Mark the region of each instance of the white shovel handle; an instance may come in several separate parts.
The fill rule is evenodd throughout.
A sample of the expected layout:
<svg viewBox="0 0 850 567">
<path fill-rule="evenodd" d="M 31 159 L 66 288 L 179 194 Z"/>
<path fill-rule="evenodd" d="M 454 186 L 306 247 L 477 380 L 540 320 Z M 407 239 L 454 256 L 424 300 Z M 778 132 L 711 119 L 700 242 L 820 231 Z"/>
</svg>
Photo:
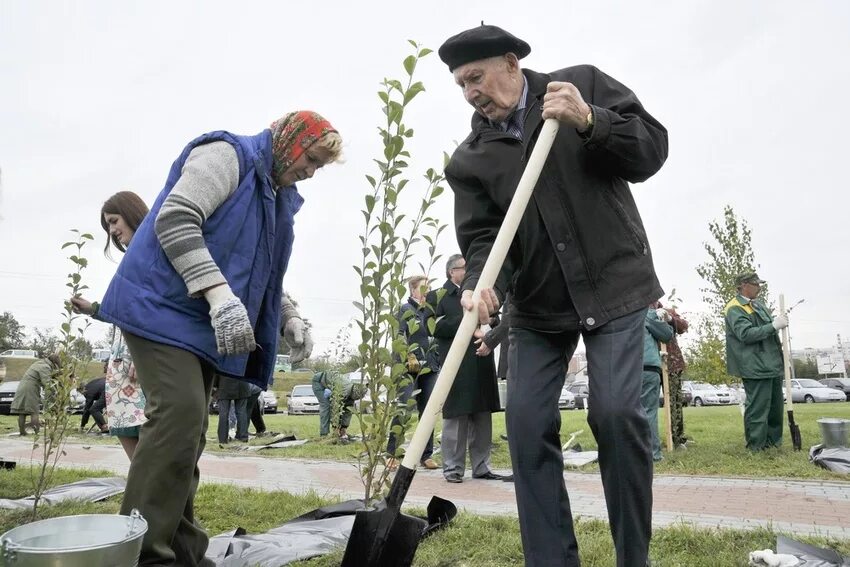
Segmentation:
<svg viewBox="0 0 850 567">
<path fill-rule="evenodd" d="M 485 264 L 473 294 L 473 303 L 477 307 L 481 289 L 492 288 L 504 261 L 558 131 L 560 123 L 555 119 L 547 119 L 544 123 L 528 162 Z M 417 426 L 402 463 L 405 468 L 414 470 L 421 458 L 425 445 L 431 434 L 451 388 L 460 365 L 479 323 L 477 308 L 470 311 L 466 311 L 442 367 L 429 400 Z"/>
<path fill-rule="evenodd" d="M 793 411 L 791 372 L 791 366 L 793 362 L 791 358 L 790 345 L 788 338 L 788 328 L 786 327 L 781 330 L 783 353 L 783 360 L 786 395 L 786 411 Z M 780 313 L 787 317 L 784 294 L 780 294 L 779 299 Z"/>
</svg>

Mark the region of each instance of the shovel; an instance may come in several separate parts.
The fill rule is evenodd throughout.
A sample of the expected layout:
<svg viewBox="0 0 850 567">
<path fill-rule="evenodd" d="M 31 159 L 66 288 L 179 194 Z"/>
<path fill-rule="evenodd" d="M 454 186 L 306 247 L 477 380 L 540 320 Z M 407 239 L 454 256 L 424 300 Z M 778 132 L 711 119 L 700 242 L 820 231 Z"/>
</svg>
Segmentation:
<svg viewBox="0 0 850 567">
<path fill-rule="evenodd" d="M 672 428 L 672 416 L 671 397 L 668 367 L 668 352 L 666 343 L 659 343 L 662 363 L 662 383 L 663 397 L 665 408 L 665 418 L 666 432 L 665 443 L 668 451 L 673 451 L 674 447 L 673 443 Z"/>
<path fill-rule="evenodd" d="M 799 427 L 795 422 L 793 411 L 792 391 L 791 380 L 791 366 L 793 362 L 791 358 L 790 346 L 788 332 L 788 327 L 782 329 L 782 336 L 784 367 L 784 371 L 786 395 L 786 408 L 791 438 L 794 450 L 798 451 L 802 449 L 802 441 Z M 780 314 L 787 316 L 784 294 L 780 294 L 779 300 L 780 304 Z"/>
<path fill-rule="evenodd" d="M 419 421 L 403 460 L 395 475 L 387 498 L 377 504 L 373 510 L 357 511 L 341 567 L 410 567 L 422 534 L 424 520 L 400 513 L 400 509 L 414 476 L 416 468 L 454 381 L 457 372 L 479 322 L 478 308 L 465 313 L 434 386 L 433 392 Z M 477 307 L 482 289 L 492 288 L 506 256 L 558 131 L 559 123 L 556 119 L 547 119 L 543 126 L 473 293 L 473 301 Z"/>
</svg>

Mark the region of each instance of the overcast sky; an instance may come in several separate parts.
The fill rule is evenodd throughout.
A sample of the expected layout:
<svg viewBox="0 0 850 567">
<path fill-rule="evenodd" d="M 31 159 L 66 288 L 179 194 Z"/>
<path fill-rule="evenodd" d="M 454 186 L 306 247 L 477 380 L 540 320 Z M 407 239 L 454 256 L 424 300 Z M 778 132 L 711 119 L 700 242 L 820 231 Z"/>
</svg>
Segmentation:
<svg viewBox="0 0 850 567">
<path fill-rule="evenodd" d="M 401 60 L 410 53 L 409 38 L 435 50 L 447 37 L 484 21 L 505 28 L 529 42 L 533 51 L 521 64 L 540 72 L 590 62 L 627 85 L 669 130 L 670 152 L 666 165 L 651 180 L 633 187 L 665 291 L 675 287 L 686 312 L 703 311 L 695 266 L 706 259 L 701 244 L 709 238 L 707 226 L 729 203 L 752 227 L 756 259 L 774 294 L 784 292 L 789 300 L 807 299 L 791 317 L 794 347 L 833 345 L 837 332 L 850 340 L 850 284 L 847 180 L 843 171 L 850 157 L 850 114 L 843 106 L 850 89 L 850 1 L 555 2 L 450 1 L 438 2 L 57 2 L 0 0 L 0 311 L 11 311 L 27 328 L 58 325 L 68 264 L 59 248 L 73 227 L 94 233 L 97 241 L 87 252 L 92 267 L 84 274 L 94 300 L 101 297 L 117 265 L 101 254 L 105 237 L 98 220 L 101 203 L 117 190 L 132 189 L 151 204 L 162 187 L 172 161 L 191 138 L 214 129 L 254 135 L 287 111 L 310 108 L 324 114 L 344 136 L 346 163 L 330 166 L 298 188 L 307 202 L 297 217 L 295 250 L 284 283 L 314 324 L 318 355 L 356 313 L 350 302 L 359 295 L 352 264 L 358 263 L 365 175 L 376 171 L 371 160 L 381 151 L 375 129 L 382 117 L 376 93 L 382 78 L 402 76 Z M 435 52 L 422 63 L 418 75 L 428 90 L 414 102 L 405 123 L 415 129 L 409 197 L 421 190 L 421 173 L 467 135 L 471 111 Z M 436 211 L 452 227 L 452 198 L 448 191 Z M 444 256 L 457 251 L 453 230 L 446 230 L 439 246 Z M 106 327 L 100 325 L 91 338 L 100 338 Z"/>
</svg>

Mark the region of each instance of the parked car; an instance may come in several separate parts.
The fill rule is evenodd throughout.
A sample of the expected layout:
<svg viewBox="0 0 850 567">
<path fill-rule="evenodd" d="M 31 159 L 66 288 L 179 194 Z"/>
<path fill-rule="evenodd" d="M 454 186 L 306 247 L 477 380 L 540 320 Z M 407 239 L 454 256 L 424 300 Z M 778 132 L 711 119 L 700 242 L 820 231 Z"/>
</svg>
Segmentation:
<svg viewBox="0 0 850 567">
<path fill-rule="evenodd" d="M 850 379 L 846 378 L 825 378 L 818 381 L 827 386 L 841 391 L 845 393 L 846 400 L 850 401 Z"/>
<path fill-rule="evenodd" d="M 92 360 L 100 362 L 107 362 L 111 355 L 111 350 L 104 348 L 92 349 Z"/>
<path fill-rule="evenodd" d="M 589 389 L 588 382 L 574 382 L 567 387 L 568 391 L 574 395 L 574 404 L 575 408 L 584 409 L 587 405 L 586 401 L 588 396 Z"/>
<path fill-rule="evenodd" d="M 70 392 L 70 402 L 66 410 L 70 413 L 82 413 L 84 409 L 86 401 L 85 396 L 79 391 L 74 387 Z"/>
<path fill-rule="evenodd" d="M 11 381 L 0 384 L 0 414 L 5 415 L 9 415 L 11 406 L 17 389 L 20 382 L 18 381 Z"/>
<path fill-rule="evenodd" d="M 319 414 L 319 401 L 315 396 L 311 384 L 299 385 L 294 386 L 290 394 L 287 394 L 288 399 L 287 408 L 289 415 L 313 414 Z"/>
<path fill-rule="evenodd" d="M 575 404 L 576 398 L 574 394 L 569 390 L 568 386 L 563 386 L 559 399 L 558 404 L 559 409 L 575 409 L 576 405 Z"/>
<path fill-rule="evenodd" d="M 262 392 L 260 398 L 263 404 L 263 413 L 272 413 L 276 414 L 278 411 L 278 400 L 276 394 L 271 390 L 267 390 Z"/>
<path fill-rule="evenodd" d="M 355 411 L 361 411 L 362 408 L 363 413 L 373 413 L 373 410 L 371 400 L 371 395 L 368 387 L 366 387 L 362 398 L 354 402 Z M 344 375 L 349 382 L 366 386 L 363 382 L 362 375 L 360 369 L 346 374 Z M 379 398 L 379 403 L 386 403 L 386 392 L 385 388 L 381 387 Z"/>
<path fill-rule="evenodd" d="M 280 355 L 276 355 L 276 359 L 274 369 L 274 373 L 283 372 L 289 372 L 292 370 L 289 355 L 282 355 L 278 354 Z"/>
<path fill-rule="evenodd" d="M 38 359 L 36 350 L 16 349 L 10 349 L 0 353 L 0 357 L 7 358 Z"/>
<path fill-rule="evenodd" d="M 693 406 L 700 407 L 707 405 L 729 405 L 737 402 L 737 396 L 733 398 L 733 394 L 728 390 L 720 390 L 715 386 L 711 384 L 700 382 L 684 381 L 682 386 L 683 392 L 689 392 L 691 396 L 691 403 Z"/>
<path fill-rule="evenodd" d="M 846 401 L 846 397 L 844 392 L 829 387 L 813 379 L 795 379 L 791 381 L 792 383 L 792 402 L 803 402 L 808 403 Z"/>
</svg>

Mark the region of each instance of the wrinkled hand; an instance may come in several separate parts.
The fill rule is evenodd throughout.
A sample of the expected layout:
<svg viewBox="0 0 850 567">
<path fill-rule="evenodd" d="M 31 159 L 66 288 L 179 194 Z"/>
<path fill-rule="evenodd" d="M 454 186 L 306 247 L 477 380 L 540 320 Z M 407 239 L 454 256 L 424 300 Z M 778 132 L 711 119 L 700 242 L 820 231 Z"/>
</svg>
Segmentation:
<svg viewBox="0 0 850 567">
<path fill-rule="evenodd" d="M 479 346 L 476 351 L 476 356 L 484 357 L 488 356 L 492 353 L 492 349 L 482 340 L 484 339 L 479 339 L 474 343 Z"/>
<path fill-rule="evenodd" d="M 85 299 L 81 297 L 71 297 L 70 300 L 74 313 L 89 315 L 94 315 L 94 309 L 92 303 Z"/>
<path fill-rule="evenodd" d="M 313 347 L 313 341 L 309 331 L 300 317 L 288 319 L 284 328 L 284 339 L 290 348 L 290 362 L 296 363 L 310 357 Z"/>
<path fill-rule="evenodd" d="M 480 299 L 478 303 L 479 323 L 488 325 L 493 315 L 498 313 L 500 305 L 498 298 L 495 292 L 491 287 L 480 291 Z M 473 291 L 467 290 L 462 293 L 461 304 L 465 311 L 472 311 L 475 307 L 472 300 Z"/>
<path fill-rule="evenodd" d="M 672 321 L 672 317 L 671 313 L 667 310 L 663 308 L 656 309 L 656 315 L 660 321 L 668 323 Z"/>
<path fill-rule="evenodd" d="M 779 315 L 774 318 L 772 323 L 773 327 L 778 331 L 787 327 L 788 327 L 788 319 L 786 315 Z"/>
<path fill-rule="evenodd" d="M 582 132 L 587 129 L 587 116 L 591 111 L 590 107 L 584 100 L 580 92 L 572 83 L 552 81 L 548 84 L 542 109 L 542 119 L 554 118 Z"/>
<path fill-rule="evenodd" d="M 204 292 L 205 297 L 210 305 L 210 313 L 211 323 L 215 333 L 217 350 L 221 354 L 227 356 L 243 354 L 253 351 L 256 347 L 254 332 L 246 308 L 234 294 L 228 285 L 224 284 L 209 289 Z"/>
</svg>

